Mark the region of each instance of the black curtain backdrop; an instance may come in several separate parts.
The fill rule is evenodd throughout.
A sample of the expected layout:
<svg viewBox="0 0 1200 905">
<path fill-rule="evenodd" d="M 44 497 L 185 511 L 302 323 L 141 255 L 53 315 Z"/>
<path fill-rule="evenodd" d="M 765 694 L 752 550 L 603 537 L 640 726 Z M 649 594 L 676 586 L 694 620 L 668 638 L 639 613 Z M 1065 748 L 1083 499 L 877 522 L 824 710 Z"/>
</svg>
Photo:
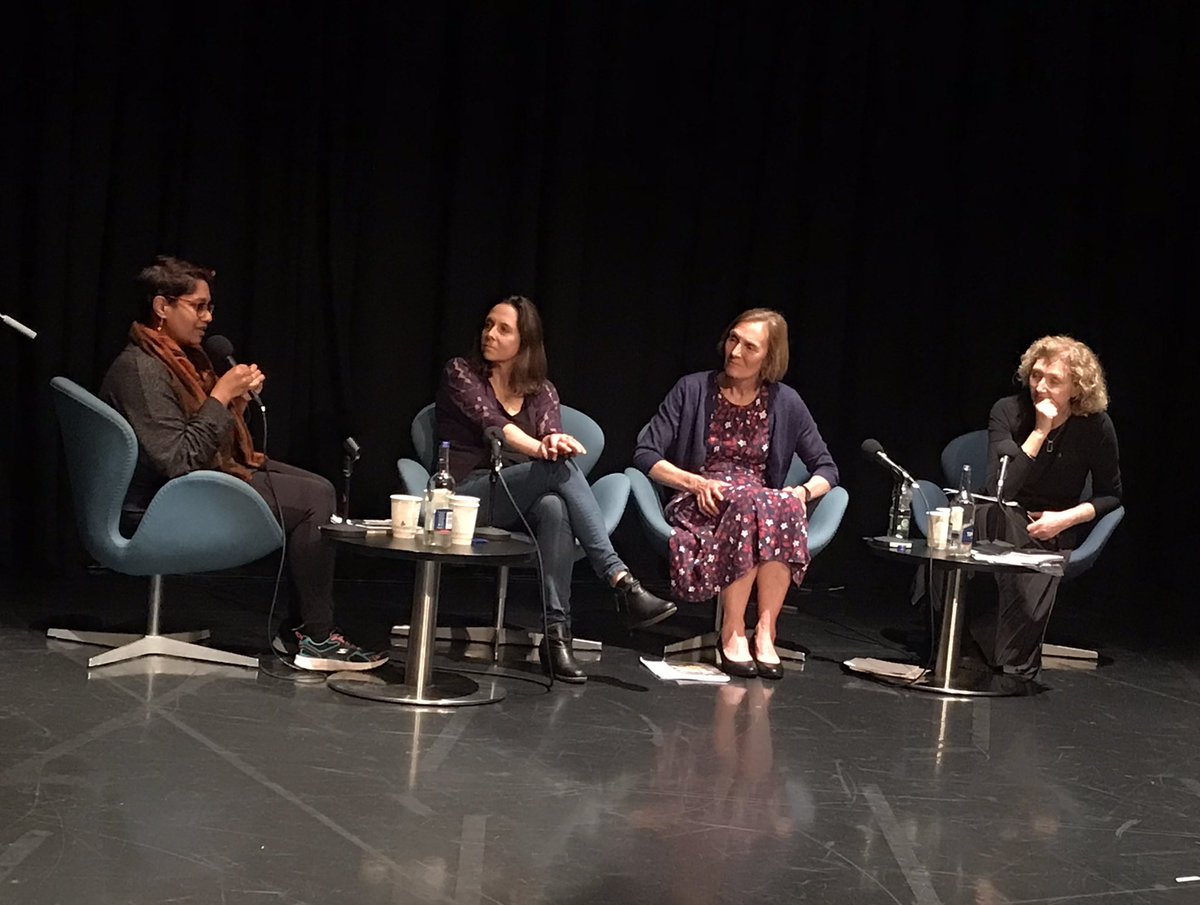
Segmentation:
<svg viewBox="0 0 1200 905">
<path fill-rule="evenodd" d="M 11 16 L 1 59 L 0 308 L 42 331 L 36 343 L 0 330 L 0 564 L 8 574 L 71 570 L 82 563 L 47 381 L 62 373 L 93 389 L 121 347 L 135 306 L 131 276 L 157 252 L 174 253 L 217 268 L 215 327 L 269 374 L 270 454 L 335 478 L 341 438 L 352 433 L 365 450 L 354 481 L 357 515 L 384 515 L 413 414 L 432 398 L 441 364 L 467 347 L 489 302 L 516 291 L 536 299 L 546 323 L 551 372 L 565 402 L 594 414 L 608 435 L 598 474 L 626 466 L 637 430 L 678 375 L 714 364 L 718 332 L 740 308 L 764 304 L 786 312 L 793 332 L 789 381 L 809 402 L 840 465 L 853 502 L 839 539 L 818 565 L 830 582 L 852 583 L 870 561 L 857 538 L 884 529 L 889 478 L 859 459 L 860 441 L 875 436 L 909 469 L 936 478 L 940 447 L 955 434 L 984 426 L 990 403 L 1010 390 L 1018 354 L 1038 334 L 1066 331 L 1092 344 L 1107 366 L 1130 511 L 1101 567 L 1131 606 L 1150 605 L 1159 590 L 1183 589 L 1196 528 L 1187 431 L 1196 347 L 1184 317 L 1196 287 L 1199 7 L 1192 3 L 803 3 L 613 2 L 306 3 L 25 5 Z"/>
</svg>

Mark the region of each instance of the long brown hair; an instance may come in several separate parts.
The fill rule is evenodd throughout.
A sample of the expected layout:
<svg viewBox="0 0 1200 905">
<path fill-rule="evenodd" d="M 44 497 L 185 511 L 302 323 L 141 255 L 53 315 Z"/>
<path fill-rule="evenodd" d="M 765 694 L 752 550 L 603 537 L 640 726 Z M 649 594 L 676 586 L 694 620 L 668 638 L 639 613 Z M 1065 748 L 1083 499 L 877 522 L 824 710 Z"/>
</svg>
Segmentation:
<svg viewBox="0 0 1200 905">
<path fill-rule="evenodd" d="M 544 346 L 542 321 L 536 307 L 532 301 L 524 296 L 514 295 L 503 299 L 489 306 L 487 311 L 499 304 L 511 305 L 516 310 L 519 348 L 510 376 L 510 386 L 513 391 L 526 396 L 539 392 L 545 384 L 547 376 L 547 361 Z M 467 357 L 478 372 L 485 376 L 490 375 L 492 365 L 483 358 L 481 346 L 481 334 L 477 331 L 475 340 Z"/>
</svg>

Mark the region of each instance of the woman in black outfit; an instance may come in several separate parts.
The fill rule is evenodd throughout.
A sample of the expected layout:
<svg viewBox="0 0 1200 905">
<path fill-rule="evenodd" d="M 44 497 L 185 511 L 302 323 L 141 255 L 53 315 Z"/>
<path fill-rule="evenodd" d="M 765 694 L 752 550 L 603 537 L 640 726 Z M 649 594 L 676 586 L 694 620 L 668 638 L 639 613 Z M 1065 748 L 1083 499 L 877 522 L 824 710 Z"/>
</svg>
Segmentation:
<svg viewBox="0 0 1200 905">
<path fill-rule="evenodd" d="M 1002 447 L 1019 446 L 1007 469 L 1003 496 L 1020 504 L 1028 515 L 999 520 L 993 534 L 1024 547 L 1070 552 L 1086 535 L 1081 526 L 1119 507 L 1122 493 L 1117 437 L 1107 410 L 1108 396 L 1104 375 L 1096 354 L 1086 345 L 1068 336 L 1045 336 L 1035 341 L 1022 355 L 1016 378 L 1026 389 L 996 402 L 989 417 L 989 489 L 996 493 Z M 971 633 L 992 665 L 1025 678 L 1036 678 L 1041 666 L 1041 646 L 1060 578 L 1031 572 L 996 574 L 1000 607 L 977 606 L 971 624 Z M 1090 474 L 1092 488 L 1085 499 L 1084 491 Z"/>
</svg>

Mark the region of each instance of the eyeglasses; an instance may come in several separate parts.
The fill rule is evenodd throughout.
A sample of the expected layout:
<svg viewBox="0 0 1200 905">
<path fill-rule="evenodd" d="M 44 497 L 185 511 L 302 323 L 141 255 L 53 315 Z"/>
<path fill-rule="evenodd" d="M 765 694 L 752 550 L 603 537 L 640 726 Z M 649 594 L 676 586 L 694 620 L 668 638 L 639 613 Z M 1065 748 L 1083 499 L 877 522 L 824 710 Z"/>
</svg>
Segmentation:
<svg viewBox="0 0 1200 905">
<path fill-rule="evenodd" d="M 181 296 L 168 296 L 167 298 L 172 300 L 186 303 L 194 312 L 198 316 L 203 316 L 204 314 L 215 315 L 215 305 L 212 301 L 200 302 Z"/>
</svg>

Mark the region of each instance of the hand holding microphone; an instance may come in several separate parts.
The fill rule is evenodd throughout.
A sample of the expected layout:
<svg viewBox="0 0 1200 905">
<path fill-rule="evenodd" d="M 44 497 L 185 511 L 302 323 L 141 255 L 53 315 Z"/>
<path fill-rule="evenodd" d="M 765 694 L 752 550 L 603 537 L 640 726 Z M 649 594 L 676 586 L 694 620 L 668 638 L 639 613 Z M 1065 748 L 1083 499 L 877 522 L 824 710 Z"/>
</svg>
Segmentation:
<svg viewBox="0 0 1200 905">
<path fill-rule="evenodd" d="M 211 395 L 224 405 L 241 395 L 248 394 L 258 406 L 262 413 L 266 414 L 266 407 L 259 395 L 259 391 L 265 383 L 265 377 L 256 364 L 244 365 L 238 364 L 233 355 L 233 344 L 223 336 L 215 335 L 207 338 L 204 343 L 204 349 L 212 361 L 228 368 L 221 376 L 214 387 Z"/>
</svg>

